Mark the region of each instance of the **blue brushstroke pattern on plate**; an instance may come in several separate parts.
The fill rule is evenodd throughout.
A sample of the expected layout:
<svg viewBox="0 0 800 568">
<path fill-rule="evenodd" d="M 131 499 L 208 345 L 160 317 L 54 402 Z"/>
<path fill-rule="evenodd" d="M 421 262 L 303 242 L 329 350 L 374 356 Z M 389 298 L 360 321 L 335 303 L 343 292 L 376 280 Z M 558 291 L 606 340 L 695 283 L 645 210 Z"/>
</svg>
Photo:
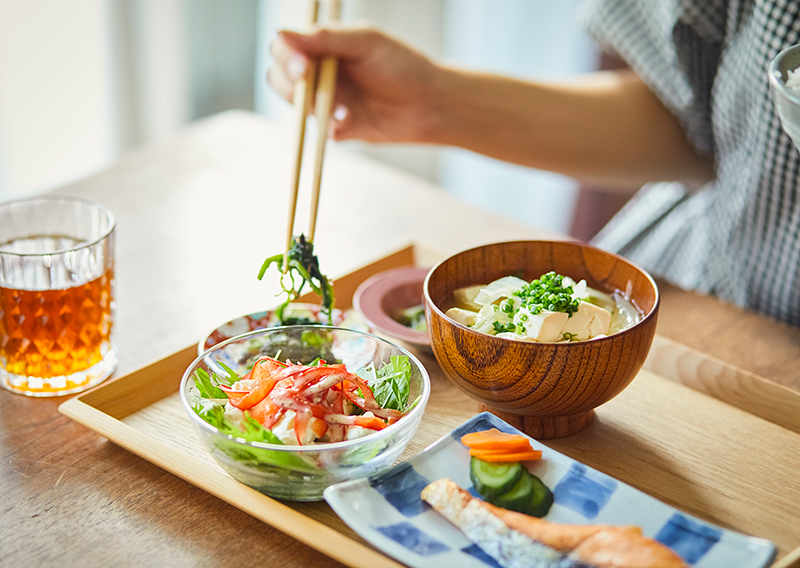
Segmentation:
<svg viewBox="0 0 800 568">
<path fill-rule="evenodd" d="M 495 428 L 504 432 L 522 434 L 518 430 L 490 413 L 480 413 L 409 460 L 372 479 L 356 480 L 328 487 L 323 495 L 334 510 L 351 528 L 381 551 L 414 568 L 453 566 L 460 568 L 483 568 L 499 566 L 496 562 L 420 499 L 420 491 L 430 481 L 447 477 L 477 497 L 469 479 L 469 450 L 459 442 L 463 434 Z M 776 548 L 770 541 L 723 529 L 679 511 L 642 492 L 532 440 L 532 447 L 543 450 L 543 459 L 530 466 L 531 471 L 553 490 L 555 502 L 545 519 L 549 521 L 576 524 L 639 525 L 644 534 L 668 546 L 694 568 L 764 568 L 770 565 L 776 554 Z M 579 565 L 570 561 L 558 566 Z"/>
</svg>

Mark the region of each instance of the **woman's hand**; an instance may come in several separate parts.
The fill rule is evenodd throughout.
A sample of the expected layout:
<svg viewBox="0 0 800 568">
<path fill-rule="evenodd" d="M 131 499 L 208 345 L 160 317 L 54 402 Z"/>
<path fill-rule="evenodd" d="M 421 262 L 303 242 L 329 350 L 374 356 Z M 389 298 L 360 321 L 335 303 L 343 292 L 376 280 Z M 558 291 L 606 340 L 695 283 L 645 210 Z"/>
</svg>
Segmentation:
<svg viewBox="0 0 800 568">
<path fill-rule="evenodd" d="M 336 139 L 356 138 L 376 142 L 423 142 L 460 147 L 514 163 L 566 174 L 577 179 L 633 192 L 631 187 L 651 181 L 672 180 L 703 182 L 713 177 L 713 159 L 699 156 L 686 139 L 678 120 L 632 71 L 597 72 L 558 82 L 535 82 L 449 68 L 438 65 L 402 43 L 378 31 L 365 28 L 324 28 L 307 35 L 283 31 L 271 46 L 276 65 L 268 72 L 269 83 L 285 98 L 291 101 L 295 82 L 305 74 L 310 57 L 337 56 L 340 62 L 331 135 Z"/>
<path fill-rule="evenodd" d="M 358 139 L 375 142 L 426 142 L 429 134 L 435 127 L 437 119 L 435 90 L 441 70 L 427 58 L 399 41 L 373 29 L 365 28 L 324 28 L 308 34 L 282 31 L 270 47 L 275 63 L 269 70 L 267 80 L 277 93 L 287 100 L 292 101 L 295 82 L 304 76 L 308 67 L 309 58 L 331 55 L 339 58 L 339 69 L 330 134 L 335 139 Z"/>
</svg>

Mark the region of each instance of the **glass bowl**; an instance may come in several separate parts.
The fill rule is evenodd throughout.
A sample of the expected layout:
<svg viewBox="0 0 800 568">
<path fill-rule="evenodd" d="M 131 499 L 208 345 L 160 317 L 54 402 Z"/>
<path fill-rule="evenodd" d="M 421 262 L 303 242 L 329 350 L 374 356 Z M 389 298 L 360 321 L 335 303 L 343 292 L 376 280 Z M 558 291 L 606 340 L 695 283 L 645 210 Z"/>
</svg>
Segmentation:
<svg viewBox="0 0 800 568">
<path fill-rule="evenodd" d="M 258 330 L 277 327 L 282 325 L 277 314 L 277 308 L 264 311 L 251 313 L 230 320 L 216 328 L 198 343 L 198 355 L 217 344 L 242 334 Z M 287 306 L 284 316 L 309 319 L 313 322 L 296 323 L 290 325 L 302 325 L 309 323 L 316 325 L 328 325 L 361 331 L 369 332 L 370 328 L 354 309 L 341 310 L 334 308 L 332 313 L 333 321 L 329 323 L 326 315 L 321 312 L 321 305 L 315 304 L 294 302 Z"/>
<path fill-rule="evenodd" d="M 769 83 L 773 98 L 783 129 L 792 139 L 796 147 L 800 150 L 800 94 L 788 87 L 789 72 L 800 69 L 800 45 L 795 45 L 785 49 L 776 55 L 770 63 L 768 70 Z"/>
<path fill-rule="evenodd" d="M 201 440 L 221 467 L 235 479 L 269 496 L 296 501 L 319 501 L 327 486 L 352 479 L 372 476 L 387 470 L 398 458 L 416 431 L 430 395 L 430 379 L 424 367 L 410 352 L 387 341 L 364 332 L 326 326 L 310 325 L 280 327 L 246 333 L 223 342 L 209 349 L 196 359 L 185 372 L 180 386 L 181 400 Z M 223 364 L 242 376 L 253 364 L 253 352 L 304 364 L 310 364 L 317 358 L 344 363 L 349 371 L 354 372 L 372 363 L 378 368 L 393 356 L 405 355 L 411 363 L 411 384 L 405 416 L 384 429 L 360 438 L 333 443 L 302 446 L 282 445 L 248 441 L 224 433 L 201 418 L 193 409 L 198 403 L 199 394 L 193 378 L 197 369 L 227 377 Z"/>
</svg>

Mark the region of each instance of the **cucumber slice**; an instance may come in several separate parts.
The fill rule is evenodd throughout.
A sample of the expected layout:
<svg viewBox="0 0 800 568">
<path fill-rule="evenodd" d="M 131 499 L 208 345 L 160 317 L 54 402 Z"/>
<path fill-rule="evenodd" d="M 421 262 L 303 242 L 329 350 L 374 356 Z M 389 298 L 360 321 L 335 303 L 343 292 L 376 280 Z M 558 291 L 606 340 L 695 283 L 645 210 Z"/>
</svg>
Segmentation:
<svg viewBox="0 0 800 568">
<path fill-rule="evenodd" d="M 509 491 L 499 496 L 491 502 L 495 505 L 506 509 L 522 513 L 527 513 L 530 508 L 534 493 L 534 487 L 533 476 L 524 468 L 522 474 L 519 479 Z"/>
<path fill-rule="evenodd" d="M 505 493 L 514 486 L 523 474 L 523 468 L 519 462 L 501 463 L 491 463 L 480 460 L 473 457 L 470 464 L 470 478 L 477 492 L 483 497 L 488 500 Z"/>
<path fill-rule="evenodd" d="M 528 507 L 525 512 L 530 515 L 538 517 L 544 517 L 550 509 L 554 500 L 551 490 L 535 475 L 529 474 L 532 479 L 532 497 Z"/>
</svg>

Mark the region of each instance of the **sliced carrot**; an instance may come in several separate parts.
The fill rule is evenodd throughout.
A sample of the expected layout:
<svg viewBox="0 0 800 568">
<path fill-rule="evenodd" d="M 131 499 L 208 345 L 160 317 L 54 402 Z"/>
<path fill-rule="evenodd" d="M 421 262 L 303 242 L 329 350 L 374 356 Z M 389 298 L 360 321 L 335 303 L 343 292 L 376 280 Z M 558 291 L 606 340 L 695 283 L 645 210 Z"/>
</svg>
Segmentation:
<svg viewBox="0 0 800 568">
<path fill-rule="evenodd" d="M 523 438 L 519 440 L 510 440 L 506 442 L 485 442 L 474 445 L 464 444 L 473 449 L 481 451 L 512 452 L 517 452 L 531 450 L 532 448 L 529 440 Z"/>
<path fill-rule="evenodd" d="M 258 381 L 261 381 L 282 370 L 286 367 L 272 358 L 265 357 L 258 360 L 251 371 L 252 376 L 251 378 Z"/>
<path fill-rule="evenodd" d="M 471 449 L 469 453 L 471 456 L 486 462 L 504 462 L 527 461 L 537 460 L 541 459 L 542 452 L 537 450 L 532 450 L 520 452 L 504 453 L 480 451 L 480 450 Z"/>
<path fill-rule="evenodd" d="M 252 408 L 266 398 L 270 393 L 274 387 L 283 377 L 275 371 L 282 368 L 277 366 L 276 362 L 269 358 L 265 358 L 258 361 L 251 371 L 251 380 L 256 383 L 252 390 L 244 395 L 237 392 L 233 394 L 227 391 L 231 405 L 243 410 L 247 410 Z"/>
<path fill-rule="evenodd" d="M 387 423 L 383 420 L 375 416 L 371 417 L 357 416 L 353 418 L 353 423 L 358 426 L 369 429 L 376 430 L 380 430 L 386 427 Z"/>
<path fill-rule="evenodd" d="M 529 439 L 524 436 L 516 434 L 508 434 L 493 428 L 489 430 L 471 433 L 462 436 L 461 441 L 464 445 L 474 449 L 485 450 L 520 451 L 530 450 L 531 448 Z"/>
<path fill-rule="evenodd" d="M 490 455 L 500 455 L 522 453 L 530 452 L 535 451 L 530 446 L 522 448 L 512 448 L 490 449 L 470 448 L 470 452 L 481 454 Z"/>
<path fill-rule="evenodd" d="M 317 418 L 316 417 L 312 417 L 309 422 L 308 426 L 315 434 L 317 438 L 321 438 L 328 430 L 328 425 L 324 421 Z"/>
<path fill-rule="evenodd" d="M 247 410 L 253 407 L 263 400 L 271 391 L 278 379 L 268 379 L 256 385 L 255 388 L 243 396 L 239 396 L 238 393 L 233 396 L 229 395 L 229 401 L 231 405 L 243 410 Z"/>
<path fill-rule="evenodd" d="M 221 384 L 220 389 L 226 394 L 233 405 L 239 401 L 250 393 L 250 391 L 240 391 L 234 390 L 227 386 L 228 385 Z"/>
<path fill-rule="evenodd" d="M 279 406 L 274 404 L 269 397 L 266 397 L 250 409 L 248 411 L 251 417 L 252 417 L 266 428 L 269 429 L 273 427 L 283 415 L 283 409 Z"/>
</svg>

